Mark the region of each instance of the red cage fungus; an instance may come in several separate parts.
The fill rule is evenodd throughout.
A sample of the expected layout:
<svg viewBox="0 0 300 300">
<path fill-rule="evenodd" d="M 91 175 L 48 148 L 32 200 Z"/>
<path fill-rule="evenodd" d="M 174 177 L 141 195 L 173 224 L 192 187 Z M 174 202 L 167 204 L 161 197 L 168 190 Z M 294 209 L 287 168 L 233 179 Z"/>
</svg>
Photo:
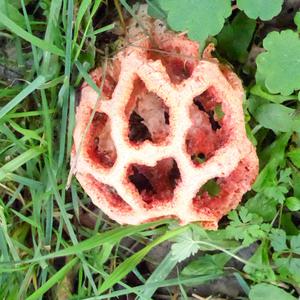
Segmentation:
<svg viewBox="0 0 300 300">
<path fill-rule="evenodd" d="M 231 70 L 210 56 L 211 47 L 207 48 L 201 59 L 199 55 L 199 45 L 195 42 L 191 41 L 183 34 L 176 34 L 167 30 L 164 24 L 147 16 L 145 6 L 139 10 L 138 21 L 131 21 L 128 31 L 129 46 L 118 54 L 108 66 L 105 73 L 100 67 L 90 74 L 96 84 L 103 87 L 101 96 L 85 82 L 81 89 L 80 103 L 77 109 L 72 156 L 72 169 L 82 186 L 94 203 L 111 218 L 122 224 L 137 224 L 156 219 L 175 217 L 183 224 L 198 221 L 206 228 L 216 229 L 221 217 L 237 206 L 245 192 L 249 190 L 258 173 L 258 161 L 255 149 L 246 136 L 242 103 L 244 93 L 240 80 Z M 212 193 L 204 187 L 212 181 L 218 189 Z"/>
</svg>

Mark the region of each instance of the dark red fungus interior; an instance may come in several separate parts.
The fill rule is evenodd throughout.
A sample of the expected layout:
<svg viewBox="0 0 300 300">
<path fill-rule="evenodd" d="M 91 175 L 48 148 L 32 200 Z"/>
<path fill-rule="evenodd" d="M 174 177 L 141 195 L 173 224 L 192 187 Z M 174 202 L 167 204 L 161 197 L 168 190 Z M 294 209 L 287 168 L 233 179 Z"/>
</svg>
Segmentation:
<svg viewBox="0 0 300 300">
<path fill-rule="evenodd" d="M 162 99 L 155 94 L 147 90 L 142 80 L 138 79 L 134 82 L 134 87 L 128 103 L 125 109 L 125 113 L 129 119 L 128 139 L 134 144 L 140 144 L 145 141 L 148 140 L 156 144 L 163 142 L 169 134 L 169 110 Z"/>
<path fill-rule="evenodd" d="M 105 81 L 103 85 L 102 94 L 104 97 L 101 98 L 103 99 L 111 99 L 112 97 L 112 95 L 117 84 L 117 80 L 114 79 L 111 75 L 106 73 L 105 77 Z M 95 76 L 93 79 L 98 87 L 101 88 L 102 84 L 103 77 L 101 76 Z"/>
<path fill-rule="evenodd" d="M 249 172 L 249 167 L 245 159 L 241 161 L 236 169 L 228 176 L 224 178 L 217 178 L 209 180 L 205 185 L 200 188 L 198 193 L 193 199 L 193 205 L 196 210 L 199 210 L 205 207 L 209 208 L 216 216 L 221 216 L 235 206 L 234 200 L 238 199 L 238 197 L 234 196 L 235 193 L 239 193 L 245 181 L 245 177 Z"/>
<path fill-rule="evenodd" d="M 190 117 L 192 121 L 192 125 L 187 134 L 186 139 L 186 146 L 187 152 L 191 157 L 193 163 L 197 166 L 206 161 L 213 156 L 216 150 L 221 147 L 225 139 L 224 130 L 222 130 L 222 117 L 223 119 L 221 104 L 217 103 L 214 88 L 209 88 L 208 90 L 193 99 L 193 103 L 190 108 Z"/>
<path fill-rule="evenodd" d="M 117 156 L 115 146 L 113 141 L 111 137 L 111 130 L 110 121 L 108 117 L 105 113 L 96 112 L 93 119 L 86 141 L 88 146 L 87 149 L 88 154 L 93 161 L 97 163 L 106 168 L 111 168 L 114 164 L 116 160 Z"/>
<path fill-rule="evenodd" d="M 108 185 L 98 182 L 95 178 L 90 175 L 88 175 L 89 179 L 92 183 L 91 186 L 95 187 L 101 195 L 104 195 L 105 199 L 109 202 L 110 206 L 117 210 L 119 210 L 123 212 L 127 212 L 132 210 L 132 209 L 129 204 L 128 204 L 122 199 L 114 188 Z"/>
<path fill-rule="evenodd" d="M 143 201 L 149 204 L 155 205 L 156 201 L 163 202 L 167 202 L 172 200 L 176 186 L 181 180 L 180 172 L 177 165 L 176 161 L 172 158 L 168 158 L 158 161 L 157 164 L 153 167 L 142 165 L 134 164 L 130 165 L 128 171 L 127 175 L 129 180 L 135 187 L 138 191 L 141 196 Z"/>
<path fill-rule="evenodd" d="M 148 58 L 154 60 L 160 60 L 163 65 L 166 69 L 167 74 L 169 75 L 170 81 L 174 84 L 179 84 L 183 81 L 187 79 L 192 75 L 194 68 L 195 62 L 193 59 L 187 58 L 184 55 L 178 47 L 173 48 L 159 49 L 154 49 L 153 51 L 149 51 Z"/>
<path fill-rule="evenodd" d="M 133 111 L 130 116 L 129 121 L 129 140 L 134 143 L 138 144 L 145 141 L 146 140 L 152 141 L 151 135 L 146 125 L 143 123 L 144 119 L 138 114 L 134 111 Z"/>
</svg>

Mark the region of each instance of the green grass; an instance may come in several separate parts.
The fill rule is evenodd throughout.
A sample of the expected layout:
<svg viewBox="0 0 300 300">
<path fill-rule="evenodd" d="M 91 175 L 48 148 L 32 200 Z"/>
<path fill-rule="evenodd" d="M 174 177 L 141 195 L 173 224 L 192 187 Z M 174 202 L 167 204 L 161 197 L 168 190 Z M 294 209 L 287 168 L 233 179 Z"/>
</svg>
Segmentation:
<svg viewBox="0 0 300 300">
<path fill-rule="evenodd" d="M 194 225 L 179 227 L 172 219 L 135 226 L 120 226 L 92 209 L 88 198 L 76 180 L 70 176 L 70 155 L 72 144 L 72 134 L 75 122 L 76 91 L 84 79 L 101 96 L 102 85 L 98 88 L 89 75 L 91 69 L 101 64 L 105 70 L 107 62 L 116 49 L 114 44 L 103 46 L 101 36 L 112 29 L 121 16 L 123 9 L 135 17 L 135 11 L 129 1 L 53 0 L 28 0 L 12 1 L 0 0 L 0 66 L 12 72 L 14 81 L 0 76 L 0 299 L 119 299 L 133 293 L 140 300 L 159 299 L 158 288 L 164 287 L 167 299 L 174 297 L 174 286 L 183 299 L 192 299 L 188 289 L 224 275 L 234 275 L 245 294 L 245 298 L 264 282 L 264 289 L 278 287 L 296 297 L 296 289 L 300 284 L 299 264 L 300 246 L 299 224 L 300 186 L 299 155 L 296 149 L 300 147 L 300 130 L 283 132 L 264 126 L 255 115 L 261 101 L 265 103 L 280 103 L 294 110 L 296 119 L 299 106 L 297 90 L 288 97 L 272 94 L 255 82 L 255 71 L 244 62 L 230 61 L 242 77 L 250 84 L 246 87 L 248 99 L 245 103 L 246 126 L 249 136 L 256 145 L 261 164 L 261 172 L 252 190 L 245 198 L 245 203 L 235 210 L 216 232 L 207 232 Z M 149 252 L 165 241 L 174 241 L 171 251 L 159 262 L 148 256 Z M 256 251 L 248 261 L 240 256 L 239 250 L 256 243 Z M 200 250 L 207 254 L 196 258 L 181 271 L 179 263 Z M 230 268 L 225 265 L 231 257 L 245 264 L 243 269 Z M 138 265 L 143 261 L 155 266 L 155 270 L 150 274 L 145 273 Z M 216 53 L 226 59 L 227 44 Z M 128 273 L 138 278 L 138 284 L 130 284 Z M 125 237 L 131 241 L 130 246 L 123 242 Z M 162 12 L 149 1 L 157 13 Z M 175 268 L 177 275 L 168 277 Z M 248 43 L 253 44 L 253 31 Z M 225 26 L 231 26 L 231 18 Z M 259 115 L 265 120 L 268 115 Z M 89 220 L 90 226 L 85 225 Z"/>
</svg>

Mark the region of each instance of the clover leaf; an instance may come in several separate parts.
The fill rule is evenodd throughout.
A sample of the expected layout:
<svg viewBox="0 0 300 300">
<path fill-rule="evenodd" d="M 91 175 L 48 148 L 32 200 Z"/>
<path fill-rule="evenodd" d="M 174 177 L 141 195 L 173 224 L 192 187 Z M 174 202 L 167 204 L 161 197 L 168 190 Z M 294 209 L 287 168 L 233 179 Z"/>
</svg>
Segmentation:
<svg viewBox="0 0 300 300">
<path fill-rule="evenodd" d="M 280 93 L 285 96 L 292 94 L 294 90 L 300 89 L 300 40 L 298 34 L 290 30 L 286 30 L 281 32 L 272 32 L 264 39 L 263 44 L 264 47 L 267 51 L 259 55 L 256 60 L 257 68 L 256 78 L 264 81 L 265 85 L 270 92 L 275 93 Z"/>
<path fill-rule="evenodd" d="M 269 20 L 280 13 L 282 7 L 283 1 L 284 0 L 237 0 L 237 5 L 240 9 L 244 11 L 246 15 L 253 19 L 255 19 L 259 17 L 261 20 Z"/>
<path fill-rule="evenodd" d="M 221 30 L 224 24 L 225 19 L 231 14 L 231 0 L 221 0 L 223 1 L 215 0 L 180 0 L 182 1 L 174 0 L 156 0 L 152 3 L 167 14 L 167 22 L 171 29 L 178 31 L 187 31 L 190 38 L 199 42 L 202 48 L 204 47 L 207 37 L 218 34 Z M 153 5 L 152 10 L 153 12 Z"/>
</svg>

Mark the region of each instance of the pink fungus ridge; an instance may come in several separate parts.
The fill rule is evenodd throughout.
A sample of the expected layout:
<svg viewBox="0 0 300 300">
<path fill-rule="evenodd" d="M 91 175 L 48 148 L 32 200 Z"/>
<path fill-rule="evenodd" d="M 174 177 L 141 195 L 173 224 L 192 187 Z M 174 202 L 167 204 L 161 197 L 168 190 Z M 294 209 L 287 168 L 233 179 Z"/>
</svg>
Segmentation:
<svg viewBox="0 0 300 300">
<path fill-rule="evenodd" d="M 97 206 L 112 219 L 122 224 L 138 224 L 154 220 L 172 217 L 178 219 L 182 225 L 192 222 L 200 222 L 204 228 L 216 229 L 220 219 L 239 204 L 244 193 L 249 190 L 258 173 L 258 161 L 255 149 L 246 136 L 242 103 L 244 94 L 241 82 L 234 72 L 210 56 L 211 46 L 207 47 L 201 58 L 199 54 L 199 44 L 188 39 L 184 34 L 176 34 L 168 30 L 161 21 L 150 18 L 146 13 L 146 7 L 142 6 L 138 14 L 138 24 L 134 19 L 130 23 L 127 36 L 130 45 L 117 54 L 113 61 L 109 63 L 105 71 L 98 67 L 90 74 L 99 88 L 103 85 L 101 96 L 85 82 L 80 89 L 80 103 L 77 109 L 73 151 L 71 161 L 72 169 L 83 188 Z M 204 188 L 208 183 L 213 181 L 218 193 L 212 193 Z"/>
</svg>

